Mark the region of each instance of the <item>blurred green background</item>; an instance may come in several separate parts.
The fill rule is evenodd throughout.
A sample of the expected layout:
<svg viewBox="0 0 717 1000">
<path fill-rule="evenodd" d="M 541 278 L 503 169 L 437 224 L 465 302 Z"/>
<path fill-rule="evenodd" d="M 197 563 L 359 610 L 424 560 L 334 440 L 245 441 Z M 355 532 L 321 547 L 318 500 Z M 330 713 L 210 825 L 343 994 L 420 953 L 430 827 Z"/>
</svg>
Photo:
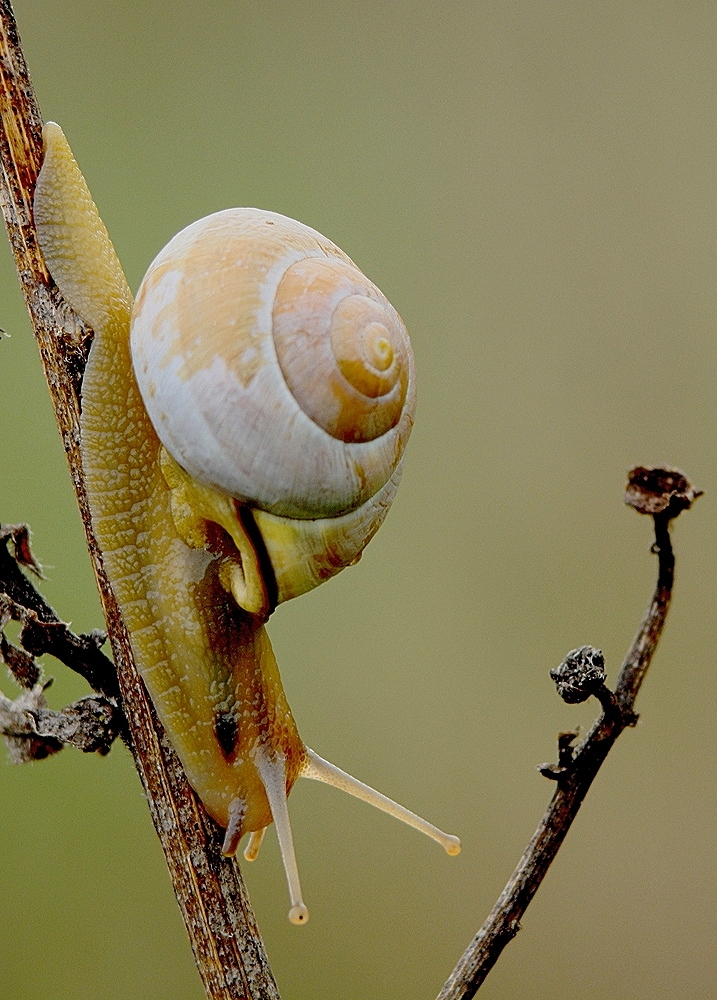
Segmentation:
<svg viewBox="0 0 717 1000">
<path fill-rule="evenodd" d="M 667 631 L 638 704 L 642 720 L 614 749 L 517 937 L 482 990 L 481 997 L 661 1000 L 713 996 L 717 974 L 715 563 L 717 308 L 717 6 L 713 3 L 311 2 L 187 2 L 60 0 L 50 5 L 16 0 L 18 24 L 43 114 L 63 124 L 134 288 L 158 249 L 184 224 L 227 205 L 258 205 L 299 218 L 339 243 L 394 302 L 410 330 L 419 370 L 419 410 L 403 483 L 391 515 L 358 567 L 277 613 L 269 628 L 301 735 L 320 753 L 463 838 L 462 856 L 450 860 L 436 845 L 345 796 L 305 781 L 289 802 L 310 922 L 304 930 L 288 925 L 286 892 L 273 834 L 246 878 L 284 1000 L 432 998 L 501 890 L 552 793 L 534 765 L 554 758 L 557 731 L 592 721 L 596 705 L 567 707 L 556 696 L 547 672 L 571 648 L 587 642 L 603 648 L 612 682 L 654 584 L 650 523 L 621 505 L 625 472 L 632 464 L 666 462 L 683 467 L 708 493 L 675 527 L 679 581 Z M 70 752 L 28 768 L 0 763 L 0 997 L 16 1000 L 199 1000 L 203 995 L 146 806 L 127 751 L 118 746 L 106 760 Z M 47 567 L 46 595 L 78 631 L 102 624 L 64 457 L 7 247 L 0 252 L 0 324 L 13 336 L 0 342 L 1 520 L 31 522 L 36 554 Z M 53 662 L 52 706 L 85 694 L 84 684 Z"/>
</svg>

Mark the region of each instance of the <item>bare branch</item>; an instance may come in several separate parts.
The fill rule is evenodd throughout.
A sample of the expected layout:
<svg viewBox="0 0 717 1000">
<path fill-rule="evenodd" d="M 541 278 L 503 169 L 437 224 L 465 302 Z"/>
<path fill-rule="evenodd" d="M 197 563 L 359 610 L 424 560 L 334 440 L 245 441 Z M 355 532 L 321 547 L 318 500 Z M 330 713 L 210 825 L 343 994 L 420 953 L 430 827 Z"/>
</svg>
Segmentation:
<svg viewBox="0 0 717 1000">
<path fill-rule="evenodd" d="M 42 123 L 18 37 L 10 0 L 0 0 L 0 158 L 2 165 L 0 200 L 16 265 L 40 351 L 87 536 L 88 546 L 100 589 L 131 738 L 131 745 L 206 991 L 210 1000 L 277 998 L 278 994 L 237 866 L 221 854 L 219 833 L 188 785 L 178 760 L 164 737 L 135 666 L 128 638 L 106 577 L 93 534 L 84 486 L 80 444 L 80 385 L 91 334 L 64 303 L 46 271 L 37 243 L 32 213 L 32 197 L 42 157 L 41 130 Z"/>
<path fill-rule="evenodd" d="M 658 577 L 654 595 L 638 632 L 621 668 L 614 693 L 606 687 L 602 652 L 587 646 L 571 651 L 560 666 L 551 672 L 561 697 L 568 703 L 581 702 L 593 695 L 600 700 L 603 712 L 581 744 L 575 749 L 572 745 L 577 733 L 561 733 L 558 740 L 558 764 L 541 764 L 539 771 L 557 782 L 557 787 L 546 812 L 514 872 L 490 914 L 468 947 L 440 993 L 438 1000 L 467 1000 L 475 995 L 504 948 L 520 929 L 520 920 L 539 887 L 562 843 L 599 769 L 617 738 L 624 729 L 635 724 L 634 702 L 648 669 L 663 629 L 669 606 L 674 578 L 674 559 L 669 530 L 669 522 L 701 495 L 678 470 L 639 468 L 630 474 L 626 496 L 627 503 L 654 518 L 656 540 L 652 550 L 658 555 Z"/>
</svg>

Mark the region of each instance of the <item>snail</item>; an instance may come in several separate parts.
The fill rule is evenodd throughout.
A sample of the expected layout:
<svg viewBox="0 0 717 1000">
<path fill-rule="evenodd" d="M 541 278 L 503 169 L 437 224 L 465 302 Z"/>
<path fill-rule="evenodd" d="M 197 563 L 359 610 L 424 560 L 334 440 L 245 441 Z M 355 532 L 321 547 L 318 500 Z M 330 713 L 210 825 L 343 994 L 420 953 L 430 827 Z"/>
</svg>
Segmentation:
<svg viewBox="0 0 717 1000">
<path fill-rule="evenodd" d="M 196 222 L 175 236 L 150 266 L 134 302 L 112 244 L 60 127 L 49 122 L 43 130 L 44 158 L 35 193 L 34 212 L 39 243 L 49 271 L 64 298 L 95 332 L 82 385 L 81 449 L 92 523 L 106 573 L 128 630 L 138 668 L 189 781 L 211 816 L 226 830 L 222 851 L 232 856 L 247 833 L 246 858 L 255 859 L 266 827 L 274 821 L 289 889 L 291 922 L 306 922 L 286 798 L 299 775 L 324 781 L 372 804 L 434 838 L 451 854 L 458 854 L 461 842 L 329 763 L 303 744 L 285 697 L 265 623 L 278 604 L 311 589 L 354 562 L 382 522 L 398 486 L 415 407 L 415 375 L 409 339 L 396 310 L 341 250 L 314 230 L 283 216 L 254 209 L 229 209 Z"/>
</svg>

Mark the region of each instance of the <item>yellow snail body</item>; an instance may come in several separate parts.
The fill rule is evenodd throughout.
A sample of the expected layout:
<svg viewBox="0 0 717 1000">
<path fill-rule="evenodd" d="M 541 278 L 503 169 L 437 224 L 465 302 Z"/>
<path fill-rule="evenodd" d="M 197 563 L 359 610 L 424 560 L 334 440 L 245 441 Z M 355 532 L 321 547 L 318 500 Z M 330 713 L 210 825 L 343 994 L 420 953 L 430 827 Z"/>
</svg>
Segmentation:
<svg viewBox="0 0 717 1000">
<path fill-rule="evenodd" d="M 302 924 L 309 916 L 302 899 L 287 810 L 287 795 L 300 774 L 328 782 L 383 809 L 436 839 L 451 854 L 459 853 L 460 842 L 325 761 L 302 743 L 284 693 L 264 622 L 280 602 L 306 592 L 356 560 L 384 518 L 397 487 L 415 407 L 415 377 L 409 340 L 398 314 L 344 253 L 315 231 L 282 216 L 253 209 L 230 209 L 193 224 L 176 236 L 152 263 L 134 302 L 104 226 L 60 128 L 51 122 L 44 128 L 45 156 L 35 192 L 35 223 L 47 267 L 67 302 L 96 331 L 82 385 L 82 455 L 93 526 L 105 569 L 128 630 L 137 665 L 188 778 L 210 814 L 226 829 L 223 851 L 233 855 L 243 834 L 251 834 L 244 856 L 254 859 L 268 823 L 275 822 L 291 898 L 290 920 Z"/>
</svg>

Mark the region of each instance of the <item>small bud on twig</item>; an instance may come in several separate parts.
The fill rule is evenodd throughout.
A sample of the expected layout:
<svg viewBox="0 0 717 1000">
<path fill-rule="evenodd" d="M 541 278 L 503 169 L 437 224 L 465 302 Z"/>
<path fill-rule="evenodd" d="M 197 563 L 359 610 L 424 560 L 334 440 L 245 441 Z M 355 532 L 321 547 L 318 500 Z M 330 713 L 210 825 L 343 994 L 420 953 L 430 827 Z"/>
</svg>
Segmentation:
<svg viewBox="0 0 717 1000">
<path fill-rule="evenodd" d="M 573 704 L 584 702 L 592 695 L 597 695 L 604 684 L 606 678 L 603 653 L 594 647 L 587 645 L 570 651 L 560 665 L 549 672 L 556 685 L 559 695 L 566 703 Z"/>
<path fill-rule="evenodd" d="M 630 471 L 625 494 L 625 503 L 633 507 L 641 514 L 659 515 L 668 512 L 670 517 L 674 517 L 683 510 L 688 509 L 696 499 L 703 495 L 703 491 L 695 489 L 685 474 L 679 469 L 667 467 L 647 467 L 637 466 Z"/>
</svg>

